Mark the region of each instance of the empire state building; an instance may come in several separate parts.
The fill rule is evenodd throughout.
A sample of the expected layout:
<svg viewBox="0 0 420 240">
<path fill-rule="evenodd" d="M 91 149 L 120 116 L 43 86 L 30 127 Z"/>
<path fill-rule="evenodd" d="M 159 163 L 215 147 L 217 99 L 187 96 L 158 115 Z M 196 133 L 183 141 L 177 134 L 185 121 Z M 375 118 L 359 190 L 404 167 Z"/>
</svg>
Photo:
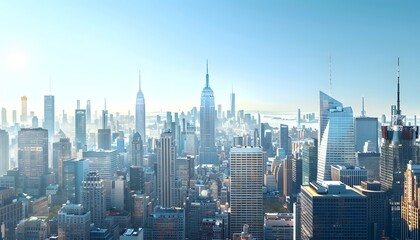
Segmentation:
<svg viewBox="0 0 420 240">
<path fill-rule="evenodd" d="M 201 97 L 200 116 L 200 139 L 199 162 L 201 164 L 218 164 L 217 152 L 215 145 L 215 106 L 213 90 L 210 88 L 209 83 L 208 64 L 207 62 L 206 84 L 202 91 Z"/>
<path fill-rule="evenodd" d="M 141 135 L 141 139 L 142 139 L 144 143 L 145 139 L 145 113 L 145 99 L 141 89 L 141 81 L 140 72 L 139 75 L 139 89 L 137 93 L 136 103 L 135 122 L 135 128 L 137 132 Z"/>
</svg>

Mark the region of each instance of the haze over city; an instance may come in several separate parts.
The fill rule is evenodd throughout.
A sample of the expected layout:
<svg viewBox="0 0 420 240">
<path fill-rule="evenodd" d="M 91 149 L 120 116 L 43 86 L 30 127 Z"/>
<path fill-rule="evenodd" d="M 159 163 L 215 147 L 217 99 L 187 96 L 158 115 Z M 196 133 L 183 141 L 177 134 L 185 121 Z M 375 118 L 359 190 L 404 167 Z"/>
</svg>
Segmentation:
<svg viewBox="0 0 420 240">
<path fill-rule="evenodd" d="M 398 56 L 401 60 L 401 99 L 403 112 L 409 116 L 418 113 L 415 98 L 420 87 L 419 49 L 420 35 L 419 3 L 414 1 L 354 1 L 348 2 L 326 1 L 266 1 L 262 3 L 251 1 L 129 1 L 122 3 L 110 1 L 41 1 L 2 1 L 0 5 L 0 28 L 2 32 L 0 40 L 0 105 L 9 109 L 20 109 L 20 96 L 28 95 L 28 108 L 38 115 L 42 112 L 43 95 L 48 94 L 50 78 L 52 92 L 56 97 L 57 111 L 74 109 L 78 98 L 82 101 L 91 100 L 93 109 L 101 110 L 106 96 L 110 111 L 134 112 L 134 100 L 138 85 L 138 71 L 141 70 L 143 92 L 147 100 L 147 112 L 188 110 L 199 105 L 200 91 L 205 85 L 205 65 L 208 58 L 211 86 L 215 93 L 215 102 L 227 109 L 232 88 L 236 92 L 238 109 L 245 109 L 250 111 L 295 112 L 298 107 L 305 112 L 317 112 L 318 89 L 329 93 L 330 56 L 331 56 L 332 96 L 338 96 L 344 105 L 353 107 L 355 114 L 360 112 L 361 98 L 365 97 L 367 115 L 389 114 L 389 106 L 395 102 L 396 64 Z"/>
</svg>

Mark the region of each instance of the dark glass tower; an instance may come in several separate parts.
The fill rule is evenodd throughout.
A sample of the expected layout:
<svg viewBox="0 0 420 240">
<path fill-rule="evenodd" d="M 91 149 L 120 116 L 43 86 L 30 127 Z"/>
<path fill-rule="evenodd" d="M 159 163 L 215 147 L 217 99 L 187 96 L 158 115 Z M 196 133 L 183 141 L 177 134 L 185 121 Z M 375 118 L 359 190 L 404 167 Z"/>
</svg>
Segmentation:
<svg viewBox="0 0 420 240">
<path fill-rule="evenodd" d="M 199 163 L 202 164 L 216 164 L 218 163 L 216 147 L 215 146 L 215 120 L 216 116 L 213 90 L 210 88 L 209 84 L 208 63 L 207 65 L 206 84 L 203 90 L 201 95 L 200 118 L 200 140 Z"/>
<path fill-rule="evenodd" d="M 136 108 L 135 127 L 136 131 L 140 133 L 142 141 L 143 139 L 144 141 L 146 136 L 145 133 L 145 121 L 146 117 L 145 108 L 145 99 L 141 89 L 141 83 L 140 72 L 139 74 L 139 89 L 137 93 L 136 104 Z"/>
<path fill-rule="evenodd" d="M 86 110 L 82 109 L 76 109 L 75 112 L 75 135 L 76 135 L 75 139 L 76 151 L 77 151 L 83 148 L 86 144 Z"/>
<path fill-rule="evenodd" d="M 418 136 L 418 126 L 404 126 L 405 120 L 405 116 L 401 114 L 400 105 L 399 76 L 399 68 L 398 66 L 397 101 L 397 107 L 392 117 L 391 126 L 382 126 L 382 140 L 380 162 L 380 181 L 382 185 L 381 188 L 388 193 L 390 216 L 391 221 L 388 225 L 389 233 L 393 239 L 399 239 L 401 230 L 401 196 L 403 195 L 404 177 L 404 173 L 407 169 L 407 165 L 411 159 L 414 163 L 418 163 L 417 147 L 415 143 Z"/>
</svg>

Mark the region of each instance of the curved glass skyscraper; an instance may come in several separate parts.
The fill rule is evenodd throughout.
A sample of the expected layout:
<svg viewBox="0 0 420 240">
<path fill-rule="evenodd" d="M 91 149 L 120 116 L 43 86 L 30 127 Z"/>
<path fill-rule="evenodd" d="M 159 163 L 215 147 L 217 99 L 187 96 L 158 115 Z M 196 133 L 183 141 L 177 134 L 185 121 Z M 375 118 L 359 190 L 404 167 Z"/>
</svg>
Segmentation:
<svg viewBox="0 0 420 240">
<path fill-rule="evenodd" d="M 140 133 L 141 137 L 142 140 L 145 141 L 145 118 L 146 120 L 145 113 L 145 99 L 141 89 L 141 81 L 140 72 L 139 75 L 139 89 L 137 93 L 136 103 L 135 124 L 136 131 Z"/>
<path fill-rule="evenodd" d="M 218 164 L 217 153 L 215 145 L 215 104 L 213 90 L 210 88 L 209 83 L 208 65 L 207 63 L 206 84 L 202 91 L 201 97 L 200 116 L 200 139 L 199 164 Z"/>
<path fill-rule="evenodd" d="M 355 153 L 354 132 L 353 113 L 351 107 L 343 107 L 343 104 L 330 96 L 320 91 L 320 106 L 319 129 L 318 168 L 317 181 L 322 182 L 325 180 L 331 180 L 331 165 L 337 164 L 340 165 L 355 165 Z"/>
</svg>

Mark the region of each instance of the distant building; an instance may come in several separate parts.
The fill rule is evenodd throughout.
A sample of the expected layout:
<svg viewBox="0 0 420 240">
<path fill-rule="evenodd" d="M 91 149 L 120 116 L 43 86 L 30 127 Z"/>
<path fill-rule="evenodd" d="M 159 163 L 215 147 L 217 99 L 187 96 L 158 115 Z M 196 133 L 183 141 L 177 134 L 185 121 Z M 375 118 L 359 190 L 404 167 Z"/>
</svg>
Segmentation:
<svg viewBox="0 0 420 240">
<path fill-rule="evenodd" d="M 18 240 L 39 239 L 47 239 L 49 235 L 49 223 L 47 217 L 36 217 L 34 216 L 27 219 L 23 220 L 20 221 L 16 228 L 16 239 Z"/>
<path fill-rule="evenodd" d="M 86 125 L 86 110 L 82 109 L 76 109 L 75 112 L 75 144 L 76 152 L 80 151 L 79 150 L 84 148 L 87 144 L 87 139 L 86 141 L 87 136 Z"/>
<path fill-rule="evenodd" d="M 53 145 L 53 169 L 55 174 L 58 181 L 57 181 L 60 186 L 63 186 L 63 161 L 71 159 L 72 146 L 69 138 L 60 138 L 59 142 L 54 142 Z"/>
<path fill-rule="evenodd" d="M 340 181 L 343 183 L 352 187 L 355 185 L 360 185 L 361 180 L 362 181 L 366 181 L 367 179 L 367 171 L 365 168 L 356 166 L 348 166 L 332 165 L 331 168 L 331 177 L 332 181 Z"/>
<path fill-rule="evenodd" d="M 117 172 L 117 168 L 118 154 L 116 150 L 99 150 L 97 151 L 89 151 L 83 152 L 83 158 L 88 159 L 89 161 L 89 167 L 90 171 L 96 171 L 100 172 L 101 177 L 105 180 L 111 180 L 113 179 L 116 172 Z"/>
<path fill-rule="evenodd" d="M 135 166 L 139 166 L 141 167 L 144 165 L 143 162 L 144 151 L 143 146 L 143 142 L 141 136 L 138 132 L 136 132 L 133 137 L 131 143 L 130 155 L 131 165 Z"/>
<path fill-rule="evenodd" d="M 5 175 L 9 169 L 9 163 L 10 159 L 9 150 L 9 135 L 7 131 L 0 129 L 0 175 Z"/>
<path fill-rule="evenodd" d="M 152 239 L 178 240 L 185 240 L 185 213 L 184 209 L 180 208 L 168 208 L 156 207 L 153 212 L 151 216 L 152 234 Z"/>
<path fill-rule="evenodd" d="M 55 133 L 55 107 L 54 96 L 52 95 L 48 95 L 44 96 L 44 125 L 43 127 L 48 130 L 48 135 L 50 139 Z"/>
<path fill-rule="evenodd" d="M 265 213 L 264 218 L 264 240 L 276 240 L 280 239 L 289 240 L 293 240 L 294 218 L 292 213 Z"/>
<path fill-rule="evenodd" d="M 351 107 L 343 107 L 342 103 L 322 92 L 320 92 L 320 113 L 318 137 L 319 141 L 318 156 L 318 166 L 317 181 L 321 182 L 325 180 L 331 180 L 331 170 L 330 166 L 335 164 L 344 165 L 355 165 L 354 133 L 353 112 Z"/>
<path fill-rule="evenodd" d="M 62 192 L 64 197 L 72 203 L 78 204 L 82 204 L 82 184 L 89 172 L 89 161 L 86 159 L 70 159 L 63 162 L 63 177 Z"/>
<path fill-rule="evenodd" d="M 286 151 L 286 155 L 290 155 L 291 153 L 291 146 L 289 146 L 289 140 L 288 125 L 284 124 L 280 124 L 279 135 L 279 147 L 285 150 Z"/>
<path fill-rule="evenodd" d="M 303 186 L 300 197 L 301 213 L 300 219 L 301 223 L 301 240 L 307 240 L 341 239 L 343 240 L 358 239 L 360 240 L 367 239 L 368 231 L 367 223 L 368 216 L 367 201 L 367 197 L 342 183 L 338 182 L 325 181 L 323 186 L 316 183 L 312 183 L 308 186 Z"/>
<path fill-rule="evenodd" d="M 378 152 L 378 118 L 374 117 L 367 117 L 364 116 L 360 117 L 356 117 L 354 121 L 355 141 L 355 148 L 356 152 L 364 152 L 364 148 L 365 142 L 370 141 L 372 145 L 373 152 Z"/>
<path fill-rule="evenodd" d="M 359 165 L 359 166 L 363 166 L 367 171 L 368 179 L 371 179 L 379 181 L 380 179 L 380 153 L 371 152 L 363 153 L 359 153 L 358 151 L 357 156 L 357 161 Z"/>
<path fill-rule="evenodd" d="M 141 77 L 139 72 L 139 88 L 137 94 L 136 100 L 135 125 L 136 130 L 140 135 L 142 140 L 145 141 L 146 139 L 146 119 L 145 102 L 145 98 L 141 88 Z"/>
<path fill-rule="evenodd" d="M 310 181 L 311 182 L 316 182 L 317 178 L 318 152 L 318 140 L 316 139 L 312 139 L 312 141 L 304 145 L 302 151 L 302 178 L 303 176 L 302 183 L 304 185 L 308 185 Z"/>
<path fill-rule="evenodd" d="M 91 214 L 91 220 L 95 225 L 100 227 L 104 226 L 104 222 L 106 211 L 105 192 L 104 185 L 103 181 L 97 171 L 90 171 L 85 179 L 82 183 L 83 188 L 82 189 L 82 204 Z"/>
<path fill-rule="evenodd" d="M 22 96 L 21 99 L 21 116 L 20 121 L 21 119 L 21 124 L 23 124 L 27 123 L 28 119 L 28 115 L 27 102 L 27 98 L 26 96 Z"/>
</svg>

